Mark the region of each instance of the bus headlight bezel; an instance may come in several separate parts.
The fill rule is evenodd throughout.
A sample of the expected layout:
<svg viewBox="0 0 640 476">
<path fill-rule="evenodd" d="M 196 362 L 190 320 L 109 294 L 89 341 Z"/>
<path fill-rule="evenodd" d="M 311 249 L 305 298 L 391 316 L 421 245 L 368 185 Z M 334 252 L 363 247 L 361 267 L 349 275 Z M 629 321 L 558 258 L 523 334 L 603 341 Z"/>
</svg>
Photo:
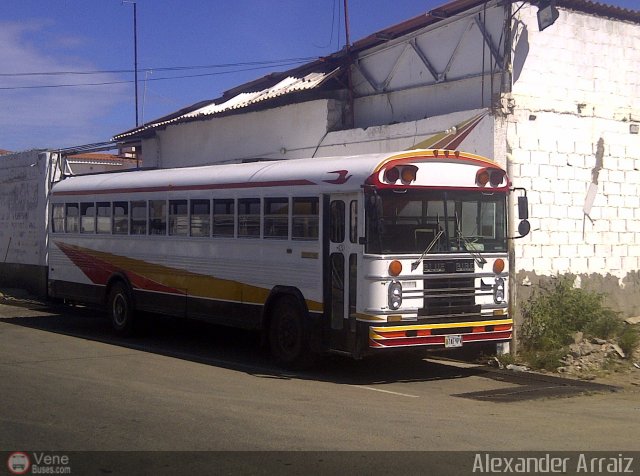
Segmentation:
<svg viewBox="0 0 640 476">
<path fill-rule="evenodd" d="M 388 305 L 390 309 L 395 310 L 400 308 L 402 304 L 402 284 L 398 281 L 392 281 L 389 286 L 388 291 Z"/>
<path fill-rule="evenodd" d="M 495 283 L 493 289 L 494 303 L 498 304 L 502 304 L 505 300 L 505 280 L 499 277 L 495 279 Z"/>
</svg>

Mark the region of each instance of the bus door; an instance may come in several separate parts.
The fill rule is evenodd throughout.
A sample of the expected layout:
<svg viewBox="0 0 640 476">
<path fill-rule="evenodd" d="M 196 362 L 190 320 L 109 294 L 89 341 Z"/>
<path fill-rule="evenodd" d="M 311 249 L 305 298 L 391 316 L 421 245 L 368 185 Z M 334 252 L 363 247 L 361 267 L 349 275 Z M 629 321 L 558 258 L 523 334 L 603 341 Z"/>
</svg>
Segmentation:
<svg viewBox="0 0 640 476">
<path fill-rule="evenodd" d="M 362 255 L 361 251 L 362 245 L 358 244 L 359 233 L 358 202 L 358 194 L 332 194 L 328 197 L 329 233 L 325 235 L 328 242 L 328 257 L 326 261 L 325 286 L 327 316 L 331 349 L 349 352 L 354 352 L 356 341 L 356 317 L 357 273 L 358 261 Z"/>
</svg>

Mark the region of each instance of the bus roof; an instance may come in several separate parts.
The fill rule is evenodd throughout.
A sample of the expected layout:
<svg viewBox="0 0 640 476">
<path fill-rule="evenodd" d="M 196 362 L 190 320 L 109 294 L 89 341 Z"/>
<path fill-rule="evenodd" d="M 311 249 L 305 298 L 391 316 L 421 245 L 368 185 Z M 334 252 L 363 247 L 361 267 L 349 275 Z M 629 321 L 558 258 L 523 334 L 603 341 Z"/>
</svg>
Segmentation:
<svg viewBox="0 0 640 476">
<path fill-rule="evenodd" d="M 414 185 L 452 187 L 475 188 L 474 179 L 469 179 L 464 183 L 460 183 L 460 171 L 465 168 L 474 178 L 477 170 L 488 167 L 501 170 L 500 166 L 491 160 L 475 155 L 453 151 L 431 150 L 414 150 L 394 154 L 386 153 L 305 159 L 294 159 L 236 164 L 225 164 L 194 167 L 133 171 L 68 177 L 53 186 L 53 196 L 131 193 L 171 191 L 230 189 L 248 189 L 282 187 L 308 187 L 327 192 L 348 192 L 357 190 L 395 164 L 407 165 L 413 164 L 420 168 L 433 168 L 433 172 L 420 172 L 420 176 L 441 182 Z"/>
</svg>

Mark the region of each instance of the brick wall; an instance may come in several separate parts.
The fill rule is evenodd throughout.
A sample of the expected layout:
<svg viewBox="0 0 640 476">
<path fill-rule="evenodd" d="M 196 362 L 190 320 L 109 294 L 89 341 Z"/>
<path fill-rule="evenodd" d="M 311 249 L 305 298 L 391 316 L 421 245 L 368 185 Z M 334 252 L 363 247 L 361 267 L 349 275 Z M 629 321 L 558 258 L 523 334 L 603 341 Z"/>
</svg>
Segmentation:
<svg viewBox="0 0 640 476">
<path fill-rule="evenodd" d="M 611 294 L 610 304 L 628 314 L 640 314 L 640 280 L 638 273 L 640 262 L 640 135 L 631 132 L 640 121 L 640 31 L 640 25 L 564 10 L 555 24 L 542 32 L 537 31 L 535 7 L 525 6 L 516 19 L 519 26 L 515 44 L 513 97 L 516 107 L 507 124 L 507 143 L 515 183 L 529 190 L 532 230 L 530 236 L 516 242 L 516 255 L 520 284 L 536 284 L 541 278 L 569 273 L 579 276 L 580 285 Z M 583 212 L 590 184 L 597 192 L 588 217 Z"/>
</svg>

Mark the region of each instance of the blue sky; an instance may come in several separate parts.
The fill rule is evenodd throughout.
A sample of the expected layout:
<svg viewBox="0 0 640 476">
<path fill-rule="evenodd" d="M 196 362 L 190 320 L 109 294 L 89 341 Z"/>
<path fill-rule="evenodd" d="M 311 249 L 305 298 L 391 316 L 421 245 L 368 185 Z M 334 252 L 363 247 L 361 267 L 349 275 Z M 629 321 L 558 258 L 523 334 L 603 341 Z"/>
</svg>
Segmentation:
<svg viewBox="0 0 640 476">
<path fill-rule="evenodd" d="M 0 149 L 17 150 L 65 147 L 109 140 L 112 136 L 135 126 L 133 71 L 133 6 L 129 0 L 3 0 L 0 12 Z M 139 118 L 148 121 L 204 99 L 215 99 L 226 90 L 274 71 L 282 71 L 299 64 L 301 58 L 309 59 L 330 54 L 345 46 L 342 0 L 137 0 Z M 355 41 L 381 29 L 421 14 L 447 2 L 443 0 L 349 0 L 351 40 Z M 610 4 L 628 8 L 640 9 L 640 0 L 607 0 Z M 118 83 L 95 86 L 65 87 L 77 83 Z M 204 74 L 208 76 L 167 80 L 161 78 Z M 62 72 L 75 74 L 19 74 Z M 176 67 L 191 67 L 183 70 L 162 70 Z"/>
</svg>

